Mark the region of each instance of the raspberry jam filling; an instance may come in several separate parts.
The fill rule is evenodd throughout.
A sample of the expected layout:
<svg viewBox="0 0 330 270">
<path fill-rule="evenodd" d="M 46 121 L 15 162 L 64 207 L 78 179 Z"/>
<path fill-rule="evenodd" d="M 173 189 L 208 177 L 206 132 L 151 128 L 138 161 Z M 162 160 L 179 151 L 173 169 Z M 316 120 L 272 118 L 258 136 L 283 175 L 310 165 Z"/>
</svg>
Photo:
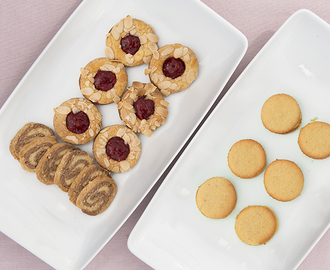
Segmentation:
<svg viewBox="0 0 330 270">
<path fill-rule="evenodd" d="M 87 114 L 82 111 L 78 111 L 80 112 L 73 114 L 75 113 L 71 112 L 67 115 L 66 120 L 66 126 L 68 130 L 76 134 L 81 134 L 83 133 L 89 128 L 90 122 L 88 117 Z"/>
<path fill-rule="evenodd" d="M 130 54 L 133 55 L 139 50 L 140 46 L 140 41 L 139 37 L 134 36 L 130 34 L 129 34 L 122 38 L 120 42 L 121 48 L 126 54 Z"/>
<path fill-rule="evenodd" d="M 179 58 L 169 57 L 164 61 L 162 69 L 164 75 L 169 78 L 174 79 L 180 76 L 184 73 L 185 69 L 185 65 L 184 61 Z"/>
<path fill-rule="evenodd" d="M 106 91 L 107 91 L 113 88 L 117 81 L 116 75 L 113 72 L 109 71 L 102 70 L 98 70 L 95 76 L 94 77 L 94 85 L 97 90 Z"/>
<path fill-rule="evenodd" d="M 154 107 L 155 109 L 154 101 L 152 100 L 146 99 L 146 96 L 139 96 L 137 100 L 133 103 L 133 108 L 134 106 L 136 116 L 141 120 L 145 119 L 146 121 L 154 112 Z"/>
<path fill-rule="evenodd" d="M 106 153 L 109 158 L 119 162 L 126 159 L 130 152 L 130 148 L 128 144 L 125 144 L 125 140 L 120 137 L 116 136 L 109 139 L 106 146 Z"/>
</svg>

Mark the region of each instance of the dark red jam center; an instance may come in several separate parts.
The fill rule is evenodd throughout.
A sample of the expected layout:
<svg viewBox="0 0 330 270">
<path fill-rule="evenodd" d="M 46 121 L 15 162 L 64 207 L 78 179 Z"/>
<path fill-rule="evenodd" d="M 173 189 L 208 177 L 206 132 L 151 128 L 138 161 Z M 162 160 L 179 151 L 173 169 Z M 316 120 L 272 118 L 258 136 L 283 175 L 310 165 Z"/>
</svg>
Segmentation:
<svg viewBox="0 0 330 270">
<path fill-rule="evenodd" d="M 76 134 L 81 134 L 83 133 L 89 128 L 90 122 L 88 117 L 87 114 L 82 111 L 79 111 L 79 112 L 75 114 L 72 112 L 71 112 L 67 115 L 66 122 L 66 126 L 68 130 Z"/>
<path fill-rule="evenodd" d="M 184 61 L 179 58 L 169 57 L 164 61 L 162 69 L 164 75 L 169 78 L 174 79 L 180 76 L 184 73 L 185 69 L 185 65 Z"/>
<path fill-rule="evenodd" d="M 128 144 L 125 144 L 125 141 L 120 137 L 119 137 L 116 136 L 109 139 L 106 146 L 106 153 L 109 158 L 114 160 L 117 161 L 121 161 L 126 159 L 130 152 L 130 148 Z"/>
<path fill-rule="evenodd" d="M 137 100 L 133 103 L 133 108 L 134 106 L 136 116 L 141 120 L 145 119 L 147 120 L 154 112 L 155 105 L 153 100 L 146 99 L 146 96 L 139 96 Z"/>
<path fill-rule="evenodd" d="M 139 50 L 140 46 L 140 39 L 137 37 L 130 34 L 129 34 L 125 36 L 125 37 L 121 39 L 120 44 L 121 44 L 121 48 L 126 54 L 130 54 L 133 55 Z"/>
<path fill-rule="evenodd" d="M 96 89 L 103 91 L 107 91 L 113 88 L 117 81 L 116 76 L 113 72 L 109 71 L 102 70 L 98 70 L 95 76 L 94 77 L 94 85 Z"/>
</svg>

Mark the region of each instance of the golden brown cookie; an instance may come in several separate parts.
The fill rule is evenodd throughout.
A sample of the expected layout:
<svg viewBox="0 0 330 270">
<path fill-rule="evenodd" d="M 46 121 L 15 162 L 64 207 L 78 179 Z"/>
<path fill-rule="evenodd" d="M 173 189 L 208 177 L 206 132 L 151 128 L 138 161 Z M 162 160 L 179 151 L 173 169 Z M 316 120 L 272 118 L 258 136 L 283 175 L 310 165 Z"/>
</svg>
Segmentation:
<svg viewBox="0 0 330 270">
<path fill-rule="evenodd" d="M 170 44 L 162 47 L 158 50 L 158 54 L 154 54 L 149 64 L 149 68 L 145 70 L 145 74 L 149 74 L 150 79 L 153 84 L 157 86 L 164 95 L 167 96 L 171 93 L 179 92 L 185 89 L 190 86 L 193 81 L 197 78 L 198 74 L 198 61 L 196 56 L 194 52 L 189 48 L 180 44 Z"/>
<path fill-rule="evenodd" d="M 314 122 L 310 123 L 303 127 L 300 132 L 298 139 L 298 143 L 301 150 L 305 155 L 311 158 L 316 159 L 322 159 L 326 158 L 330 156 L 330 125 L 327 123 L 319 121 Z"/>
<path fill-rule="evenodd" d="M 267 192 L 271 197 L 279 201 L 285 202 L 290 201 L 298 197 L 301 193 L 303 189 L 304 183 L 304 178 L 303 174 L 301 170 L 297 164 L 289 160 L 280 160 L 278 159 L 269 164 L 266 169 L 264 175 L 264 185 Z"/>
<path fill-rule="evenodd" d="M 39 181 L 47 185 L 53 184 L 56 171 L 56 170 L 62 159 L 65 154 L 76 149 L 72 145 L 65 143 L 57 143 L 47 150 L 47 151 L 40 160 L 36 168 L 36 175 Z"/>
<path fill-rule="evenodd" d="M 109 126 L 103 129 L 95 139 L 93 146 L 93 151 L 94 157 L 98 163 L 100 165 L 110 171 L 117 173 L 122 173 L 127 171 L 134 167 L 139 159 L 141 152 L 141 146 L 140 141 L 136 134 L 130 129 L 122 125 L 112 125 L 114 126 Z"/>
<path fill-rule="evenodd" d="M 163 96 L 157 88 L 153 85 L 149 83 L 143 83 L 135 81 L 133 82 L 131 87 L 129 87 L 118 104 L 118 109 L 120 117 L 123 123 L 130 128 L 135 132 L 139 132 L 149 137 L 151 136 L 153 131 L 166 122 L 166 118 L 168 114 L 167 106 L 170 104 L 166 101 L 165 101 Z"/>
<path fill-rule="evenodd" d="M 113 200 L 116 194 L 117 190 L 117 186 L 113 179 L 105 175 L 101 175 L 94 179 L 93 181 L 88 183 L 83 189 L 78 196 L 76 201 L 76 205 L 86 214 L 94 216 L 100 214 L 106 210 L 109 206 Z"/>
<path fill-rule="evenodd" d="M 299 106 L 296 100 L 292 96 L 285 94 L 276 94 L 267 99 L 262 108 L 261 113 L 261 117 L 263 125 L 270 131 L 275 133 L 282 134 L 286 134 L 294 131 L 300 126 L 302 117 L 301 111 Z"/>
<path fill-rule="evenodd" d="M 62 157 L 61 161 L 56 170 L 54 179 L 54 183 L 63 191 L 68 192 L 71 185 L 75 179 L 78 175 L 85 167 L 94 163 L 94 159 L 86 152 L 79 149 L 74 150 L 67 153 Z"/>
<path fill-rule="evenodd" d="M 124 19 L 120 20 L 117 24 L 112 27 L 107 35 L 105 53 L 109 59 L 113 59 L 121 61 L 124 65 L 129 66 L 136 66 L 140 65 L 144 63 L 149 63 L 152 55 L 157 54 L 158 46 L 157 47 L 158 38 L 151 26 L 140 20 L 133 18 L 128 14 Z"/>
<path fill-rule="evenodd" d="M 45 154 L 47 150 L 57 143 L 57 138 L 54 136 L 47 136 L 45 137 L 40 137 L 34 140 L 23 147 L 19 153 L 19 160 L 21 165 L 23 169 L 29 172 L 35 172 L 38 164 L 43 155 Z"/>
<path fill-rule="evenodd" d="M 111 177 L 111 175 L 109 171 L 98 165 L 87 165 L 77 176 L 71 185 L 68 191 L 68 194 L 71 202 L 75 204 L 78 196 L 84 187 L 86 186 L 97 177 L 103 175 L 110 177 Z"/>
<path fill-rule="evenodd" d="M 241 178 L 252 178 L 257 176 L 264 170 L 266 163 L 266 154 L 261 144 L 254 140 L 250 139 L 244 139 L 235 143 L 231 148 L 228 154 L 228 165 L 232 172 L 237 176 Z"/>
<path fill-rule="evenodd" d="M 272 210 L 265 206 L 256 205 L 252 205 L 245 208 L 237 215 L 235 225 L 235 231 L 240 240 L 246 244 L 254 246 L 266 244 L 274 235 L 277 231 L 278 225 L 278 221 L 276 216 Z"/>
<path fill-rule="evenodd" d="M 72 144 L 79 145 L 84 144 L 94 139 L 99 132 L 102 126 L 102 116 L 96 106 L 91 102 L 83 98 L 72 98 L 62 103 L 59 107 L 54 108 L 54 114 L 53 123 L 55 131 L 60 138 L 64 141 Z"/>
<path fill-rule="evenodd" d="M 203 215 L 210 218 L 215 219 L 220 219 L 225 218 L 232 212 L 236 205 L 237 198 L 236 191 L 234 187 L 230 181 L 222 177 L 212 177 L 204 182 L 198 189 L 196 193 L 196 203 L 198 208 Z"/>
<path fill-rule="evenodd" d="M 117 61 L 112 61 L 105 57 L 101 57 L 103 58 L 98 58 L 91 61 L 83 68 L 81 68 L 81 74 L 79 80 L 79 84 L 80 90 L 86 99 L 98 104 L 108 104 L 113 102 L 118 103 L 122 95 L 126 88 L 128 79 L 127 73 L 125 68 L 123 64 Z"/>
<path fill-rule="evenodd" d="M 19 153 L 22 148 L 22 147 L 36 139 L 42 137 L 50 136 L 54 136 L 54 132 L 48 127 L 40 123 L 35 123 L 31 122 L 26 124 L 19 130 L 15 136 L 11 141 L 9 148 L 11 153 L 15 159 L 19 160 Z"/>
</svg>

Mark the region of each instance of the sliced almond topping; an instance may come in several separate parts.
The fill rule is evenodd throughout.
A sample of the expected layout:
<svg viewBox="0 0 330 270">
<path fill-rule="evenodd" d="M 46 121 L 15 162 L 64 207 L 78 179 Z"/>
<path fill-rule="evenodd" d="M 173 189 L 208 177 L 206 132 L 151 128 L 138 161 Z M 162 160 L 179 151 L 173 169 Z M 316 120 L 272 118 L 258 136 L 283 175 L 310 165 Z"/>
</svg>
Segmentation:
<svg viewBox="0 0 330 270">
<path fill-rule="evenodd" d="M 66 115 L 67 114 L 71 112 L 71 108 L 70 108 L 66 106 L 60 106 L 54 109 L 58 112 L 58 113 Z"/>
<path fill-rule="evenodd" d="M 125 171 L 129 170 L 130 168 L 130 163 L 126 160 L 122 160 L 124 161 L 120 161 L 120 163 L 119 163 L 122 170 Z"/>
<path fill-rule="evenodd" d="M 165 56 L 173 52 L 174 51 L 174 47 L 172 46 L 170 46 L 166 48 L 162 51 L 161 55 L 164 56 Z"/>
<path fill-rule="evenodd" d="M 174 57 L 177 58 L 181 57 L 183 52 L 183 48 L 181 47 L 174 50 Z"/>
<path fill-rule="evenodd" d="M 120 101 L 120 98 L 117 96 L 116 95 L 113 99 L 113 100 L 117 105 Z"/>
<path fill-rule="evenodd" d="M 159 58 L 159 52 L 157 51 L 153 51 L 153 56 L 157 61 Z"/>
<path fill-rule="evenodd" d="M 107 46 L 106 46 L 105 50 L 105 54 L 106 54 L 108 58 L 113 59 L 114 59 L 114 53 L 112 49 L 113 48 L 111 48 Z"/>
<path fill-rule="evenodd" d="M 120 67 L 117 67 L 113 69 L 112 72 L 114 72 L 116 74 L 120 73 Z"/>
<path fill-rule="evenodd" d="M 134 57 L 130 54 L 126 54 L 126 61 L 130 64 L 132 64 L 134 61 Z"/>
<path fill-rule="evenodd" d="M 158 84 L 159 89 L 164 90 L 162 89 L 167 89 L 171 84 L 171 82 L 169 81 L 163 81 Z"/>
<path fill-rule="evenodd" d="M 133 81 L 132 86 L 135 88 L 143 88 L 144 87 L 143 83 L 142 83 L 138 81 Z"/>
<path fill-rule="evenodd" d="M 133 20 L 131 16 L 129 15 L 127 15 L 124 19 L 124 26 L 125 28 L 129 28 L 132 27 L 133 23 Z"/>
<path fill-rule="evenodd" d="M 144 55 L 144 54 L 143 50 L 139 50 L 134 56 L 135 61 L 137 61 L 137 62 L 142 60 Z"/>
<path fill-rule="evenodd" d="M 131 35 L 135 35 L 136 33 L 136 29 L 132 29 L 130 32 Z"/>
<path fill-rule="evenodd" d="M 147 37 L 144 35 L 143 35 L 139 37 L 140 41 L 141 44 L 145 44 L 147 41 Z"/>
<path fill-rule="evenodd" d="M 126 110 L 122 108 L 120 111 L 120 115 L 122 119 L 126 119 L 126 118 L 128 114 Z"/>
<path fill-rule="evenodd" d="M 167 109 L 160 107 L 156 107 L 155 109 L 155 113 L 156 113 L 163 117 L 167 117 L 168 116 L 168 112 Z"/>
<path fill-rule="evenodd" d="M 184 47 L 182 52 L 182 56 L 186 55 L 188 51 L 188 48 L 186 47 Z"/>
<path fill-rule="evenodd" d="M 101 94 L 98 92 L 97 92 L 93 94 L 88 98 L 91 100 L 95 102 L 98 102 L 101 98 Z"/>
<path fill-rule="evenodd" d="M 156 71 L 157 70 L 157 66 L 153 66 L 151 69 L 151 71 L 152 73 Z"/>
<path fill-rule="evenodd" d="M 93 113 L 89 113 L 88 116 L 91 121 L 95 120 L 94 114 Z"/>
<path fill-rule="evenodd" d="M 129 135 L 126 134 L 128 133 L 125 133 L 122 138 L 124 139 L 125 143 L 125 144 L 129 144 L 130 143 L 130 139 Z"/>
<path fill-rule="evenodd" d="M 86 77 L 88 75 L 89 71 L 87 69 L 81 68 L 80 67 L 80 71 L 83 77 Z"/>
<path fill-rule="evenodd" d="M 122 108 L 123 104 L 123 102 L 119 102 L 117 108 L 120 109 Z"/>
<path fill-rule="evenodd" d="M 149 69 L 145 69 L 145 70 L 144 74 L 147 75 L 151 73 L 151 70 Z"/>
<path fill-rule="evenodd" d="M 133 108 L 134 107 L 130 104 L 124 101 L 125 102 L 122 102 L 124 108 L 128 110 L 132 110 Z"/>
<path fill-rule="evenodd" d="M 142 89 L 139 89 L 138 93 L 137 91 L 137 96 L 144 96 L 146 94 L 146 90 L 144 88 L 140 88 Z"/>
<path fill-rule="evenodd" d="M 116 136 L 117 135 L 119 137 L 123 137 L 123 136 L 126 132 L 125 128 L 120 128 L 117 132 Z"/>
<path fill-rule="evenodd" d="M 189 70 L 186 77 L 186 81 L 189 83 L 193 83 L 192 82 L 195 78 L 194 71 L 193 70 Z"/>
<path fill-rule="evenodd" d="M 129 114 L 130 122 L 134 125 L 136 120 L 136 116 L 135 113 L 131 113 Z"/>
<path fill-rule="evenodd" d="M 155 51 L 158 50 L 158 48 L 156 44 L 152 42 L 151 41 L 148 45 L 148 46 L 152 53 L 153 52 Z"/>
<path fill-rule="evenodd" d="M 103 68 L 104 68 L 109 71 L 111 71 L 115 69 L 115 66 L 110 64 L 105 64 L 101 66 L 100 69 Z"/>
<path fill-rule="evenodd" d="M 131 145 L 134 147 L 141 145 L 140 144 L 140 139 L 139 141 L 138 137 L 135 137 L 132 141 Z"/>
<path fill-rule="evenodd" d="M 112 169 L 113 172 L 118 173 L 120 172 L 120 168 L 118 166 L 114 166 Z"/>
<path fill-rule="evenodd" d="M 89 129 L 89 134 L 92 138 L 94 136 L 94 132 L 93 129 Z"/>
<path fill-rule="evenodd" d="M 144 88 L 145 89 L 147 94 L 150 93 L 153 88 L 152 84 L 148 83 L 147 83 Z"/>
<path fill-rule="evenodd" d="M 121 34 L 123 31 L 124 25 L 124 21 L 122 20 L 120 20 L 117 27 L 117 31 Z"/>
<path fill-rule="evenodd" d="M 85 82 L 85 86 L 89 87 L 90 83 L 90 81 L 88 80 L 86 81 Z"/>
<path fill-rule="evenodd" d="M 153 33 L 148 33 L 147 36 L 149 40 L 155 43 L 158 42 L 159 39 L 157 35 Z"/>
<path fill-rule="evenodd" d="M 183 56 L 183 60 L 187 63 L 190 62 L 190 57 L 188 52 L 187 54 Z"/>
<path fill-rule="evenodd" d="M 110 162 L 109 162 L 108 158 L 105 157 L 104 160 L 104 165 L 105 163 L 106 167 L 109 167 L 110 166 Z"/>
<path fill-rule="evenodd" d="M 137 126 L 133 126 L 133 131 L 136 132 L 138 131 L 138 127 Z"/>
<path fill-rule="evenodd" d="M 158 77 L 159 81 L 162 82 L 165 78 L 165 76 L 163 74 L 159 74 Z"/>
<path fill-rule="evenodd" d="M 151 137 L 152 133 L 152 131 L 148 128 L 147 128 L 143 131 L 143 135 L 144 134 L 149 137 Z"/>
<path fill-rule="evenodd" d="M 111 33 L 115 40 L 119 40 L 120 36 L 120 32 L 119 34 L 117 27 L 113 27 L 111 31 Z"/>
<path fill-rule="evenodd" d="M 166 100 L 162 100 L 161 99 L 160 104 L 166 107 L 170 106 L 169 105 L 169 101 L 168 103 Z"/>
<path fill-rule="evenodd" d="M 161 90 L 161 92 L 164 96 L 168 96 L 171 92 L 170 92 L 167 90 Z"/>
<path fill-rule="evenodd" d="M 133 147 L 134 146 L 130 147 L 130 150 L 136 152 L 140 152 L 141 148 L 140 150 L 140 147 L 137 146 Z"/>
<path fill-rule="evenodd" d="M 66 136 L 66 139 L 73 142 L 74 143 L 78 143 L 78 139 L 74 136 Z"/>
<path fill-rule="evenodd" d="M 75 114 L 79 112 L 80 111 L 77 107 L 73 107 L 72 110 L 73 114 Z"/>
<path fill-rule="evenodd" d="M 169 89 L 176 89 L 177 88 L 177 84 L 176 83 L 172 83 L 169 87 Z"/>
<path fill-rule="evenodd" d="M 159 74 L 156 73 L 152 74 L 151 79 L 153 83 L 157 84 L 158 80 L 158 75 Z"/>
<path fill-rule="evenodd" d="M 151 56 L 152 55 L 143 57 L 143 62 L 145 63 L 149 63 L 151 60 Z"/>
</svg>

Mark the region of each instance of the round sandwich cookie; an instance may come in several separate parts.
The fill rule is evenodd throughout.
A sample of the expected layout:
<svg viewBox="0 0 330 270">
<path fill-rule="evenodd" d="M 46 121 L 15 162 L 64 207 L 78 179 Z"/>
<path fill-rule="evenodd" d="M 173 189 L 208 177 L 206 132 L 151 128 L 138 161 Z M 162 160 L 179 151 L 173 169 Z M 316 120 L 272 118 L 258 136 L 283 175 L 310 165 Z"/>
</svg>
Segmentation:
<svg viewBox="0 0 330 270">
<path fill-rule="evenodd" d="M 278 227 L 278 221 L 276 216 L 272 210 L 266 206 L 254 205 L 250 205 L 245 208 L 236 216 L 235 227 L 235 231 L 240 240 L 246 244 L 254 246 L 262 245 L 267 243 L 274 235 L 277 231 Z"/>
<path fill-rule="evenodd" d="M 127 66 L 136 66 L 140 65 L 144 63 L 149 63 L 153 54 L 157 54 L 158 46 L 157 47 L 158 37 L 151 26 L 140 20 L 133 18 L 128 14 L 126 17 L 120 20 L 117 24 L 112 27 L 107 35 L 105 53 L 109 59 L 118 60 Z"/>
<path fill-rule="evenodd" d="M 167 107 L 169 104 L 164 98 L 160 91 L 153 85 L 149 83 L 143 83 L 134 81 L 131 87 L 129 87 L 118 104 L 118 109 L 120 117 L 123 123 L 130 128 L 135 132 L 141 133 L 149 137 L 152 135 L 152 132 L 165 123 L 168 115 Z"/>
<path fill-rule="evenodd" d="M 112 172 L 119 173 L 125 172 L 129 170 L 135 166 L 140 157 L 141 151 L 141 144 L 139 139 L 133 131 L 127 127 L 122 125 L 113 125 L 102 129 L 94 141 L 93 148 L 93 152 L 95 159 L 98 163 L 102 167 Z"/>
<path fill-rule="evenodd" d="M 301 129 L 299 135 L 298 140 L 298 144 L 302 152 L 307 156 L 314 159 L 322 159 L 326 158 L 330 156 L 330 125 L 327 123 L 319 121 L 315 121 L 308 124 Z"/>
<path fill-rule="evenodd" d="M 210 218 L 215 219 L 222 219 L 227 217 L 234 209 L 236 205 L 237 198 L 236 191 L 232 183 L 228 180 L 222 177 L 212 177 L 204 182 L 202 185 L 200 185 L 196 193 L 196 203 L 198 208 L 203 215 Z"/>
<path fill-rule="evenodd" d="M 94 139 L 99 132 L 102 126 L 102 116 L 96 106 L 91 102 L 83 98 L 72 98 L 62 103 L 59 107 L 54 108 L 54 114 L 53 123 L 55 131 L 60 138 L 64 141 L 72 144 L 79 145 L 84 144 Z"/>
<path fill-rule="evenodd" d="M 83 68 L 80 69 L 81 73 L 79 80 L 79 84 L 80 90 L 84 97 L 94 103 L 99 104 L 109 104 L 113 102 L 118 103 L 127 85 L 128 79 L 127 73 L 124 65 L 118 61 L 112 61 L 105 57 L 101 57 L 103 58 L 98 58 L 91 61 Z"/>
<path fill-rule="evenodd" d="M 266 154 L 261 144 L 254 140 L 250 139 L 244 139 L 237 142 L 233 145 L 229 151 L 228 156 L 228 165 L 231 171 L 238 177 L 247 179 L 256 177 L 263 171 L 266 165 Z"/>
<path fill-rule="evenodd" d="M 300 195 L 303 189 L 304 183 L 304 177 L 302 172 L 298 165 L 292 161 L 289 160 L 277 159 L 267 166 L 264 175 L 264 185 L 267 192 L 271 197 L 279 201 L 286 202 L 291 201 L 296 198 Z"/>
<path fill-rule="evenodd" d="M 283 93 L 274 95 L 267 99 L 262 108 L 261 113 L 261 119 L 263 124 L 265 128 L 274 133 L 281 134 L 286 134 L 294 131 L 300 126 L 302 117 L 301 111 L 299 106 L 296 100 L 291 96 Z"/>
<path fill-rule="evenodd" d="M 149 74 L 151 82 L 159 88 L 163 95 L 167 96 L 171 93 L 179 92 L 185 89 L 190 86 L 193 81 L 197 78 L 199 69 L 198 62 L 197 58 L 195 54 L 189 47 L 177 43 L 163 46 L 158 50 L 158 54 L 154 54 L 149 64 L 149 68 L 145 70 L 145 74 Z"/>
</svg>

